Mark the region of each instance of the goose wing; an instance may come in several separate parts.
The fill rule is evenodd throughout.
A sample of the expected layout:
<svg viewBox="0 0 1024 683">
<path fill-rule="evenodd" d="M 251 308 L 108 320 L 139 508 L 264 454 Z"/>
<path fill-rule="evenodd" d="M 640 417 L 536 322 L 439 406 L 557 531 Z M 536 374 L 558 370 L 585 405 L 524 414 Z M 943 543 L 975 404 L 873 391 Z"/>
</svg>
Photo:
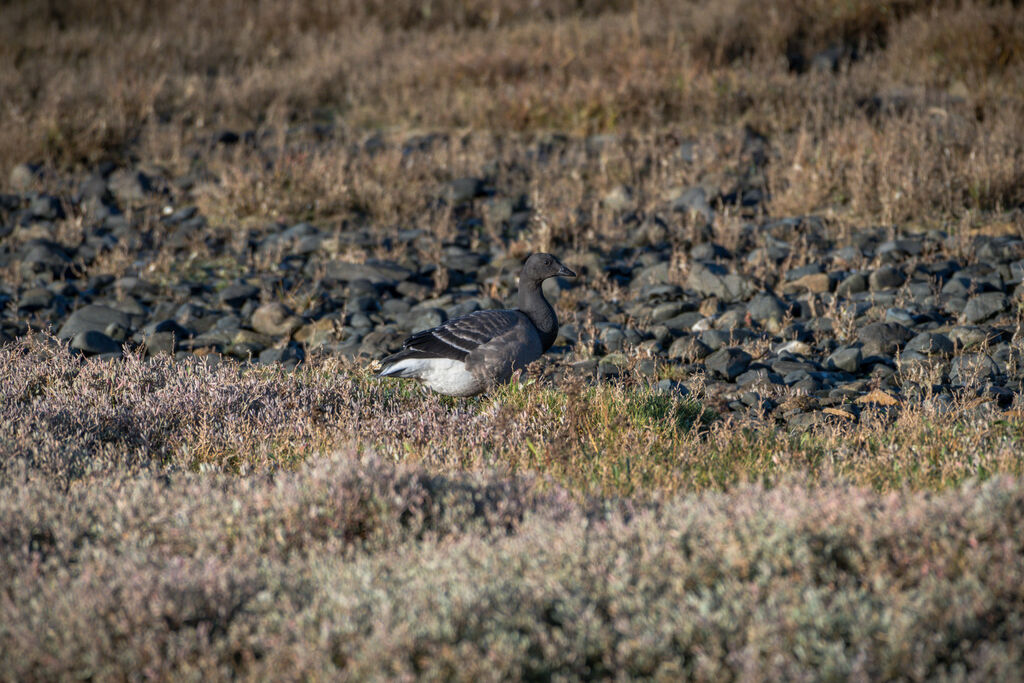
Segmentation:
<svg viewBox="0 0 1024 683">
<path fill-rule="evenodd" d="M 400 351 L 383 360 L 384 366 L 408 358 L 431 359 L 438 358 L 465 361 L 467 356 L 480 347 L 515 330 L 519 326 L 532 324 L 522 313 L 512 310 L 487 310 L 475 312 L 449 320 L 442 325 L 415 333 L 405 340 Z"/>
</svg>

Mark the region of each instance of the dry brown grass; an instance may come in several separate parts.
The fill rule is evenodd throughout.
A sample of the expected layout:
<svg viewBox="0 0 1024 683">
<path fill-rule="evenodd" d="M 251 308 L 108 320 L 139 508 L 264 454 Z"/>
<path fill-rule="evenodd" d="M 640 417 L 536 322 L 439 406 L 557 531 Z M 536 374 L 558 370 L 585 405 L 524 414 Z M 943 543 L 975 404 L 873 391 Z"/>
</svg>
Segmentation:
<svg viewBox="0 0 1024 683">
<path fill-rule="evenodd" d="M 775 198 L 772 213 L 829 212 L 845 222 L 870 220 L 960 223 L 983 222 L 1022 201 L 1023 13 L 1006 3 L 833 2 L 759 3 L 744 0 L 728 3 L 597 2 L 577 4 L 477 3 L 422 3 L 147 3 L 144 10 L 132 4 L 19 3 L 5 9 L 2 57 L 11 66 L 0 78 L 0 169 L 20 161 L 47 160 L 63 164 L 128 155 L 186 169 L 192 145 L 221 127 L 279 132 L 293 123 L 331 121 L 345 145 L 372 130 L 443 129 L 528 134 L 555 130 L 576 134 L 610 131 L 624 135 L 609 148 L 633 159 L 634 177 L 668 162 L 674 144 L 630 146 L 636 136 L 700 137 L 704 151 L 700 171 L 710 183 L 737 171 L 735 133 L 747 124 L 769 136 L 771 159 L 765 181 Z M 385 213 L 392 196 L 363 198 L 349 185 L 317 185 L 322 158 L 278 150 L 279 157 L 264 185 L 273 195 L 281 173 L 297 174 L 290 186 L 323 197 L 333 209 L 366 198 L 365 205 Z M 857 59 L 839 61 L 839 72 L 797 74 L 790 69 L 795 53 L 809 58 L 829 46 Z M 264 161 L 234 157 L 216 175 L 252 184 L 252 168 L 266 169 Z M 380 170 L 386 187 L 401 187 L 411 179 L 394 168 Z M 566 205 L 571 196 L 549 192 L 544 199 L 551 205 Z M 252 197 L 227 211 L 263 206 Z M 657 187 L 639 197 L 657 197 L 666 187 Z M 643 186 L 643 176 L 625 179 Z"/>
<path fill-rule="evenodd" d="M 134 355 L 119 364 L 78 358 L 38 335 L 0 350 L 0 441 L 6 478 L 37 474 L 69 485 L 83 478 L 142 471 L 272 472 L 292 467 L 319 454 L 353 447 L 391 460 L 418 463 L 434 473 L 484 472 L 537 473 L 579 496 L 630 496 L 641 499 L 673 492 L 727 489 L 743 482 L 777 483 L 792 477 L 821 482 L 846 481 L 880 490 L 943 489 L 972 478 L 1024 473 L 1020 452 L 1024 429 L 1020 416 L 1010 412 L 994 422 L 984 403 L 967 391 L 951 412 L 941 414 L 927 404 L 913 402 L 892 411 L 865 410 L 857 423 L 840 416 L 809 432 L 790 433 L 763 422 L 723 421 L 697 400 L 656 394 L 644 377 L 594 386 L 568 380 L 556 389 L 542 381 L 509 386 L 487 399 L 455 400 L 424 393 L 414 384 L 379 380 L 360 367 L 347 366 L 331 359 L 315 360 L 291 374 L 279 369 L 243 368 L 230 362 L 211 369 L 201 362 L 148 361 Z"/>
</svg>

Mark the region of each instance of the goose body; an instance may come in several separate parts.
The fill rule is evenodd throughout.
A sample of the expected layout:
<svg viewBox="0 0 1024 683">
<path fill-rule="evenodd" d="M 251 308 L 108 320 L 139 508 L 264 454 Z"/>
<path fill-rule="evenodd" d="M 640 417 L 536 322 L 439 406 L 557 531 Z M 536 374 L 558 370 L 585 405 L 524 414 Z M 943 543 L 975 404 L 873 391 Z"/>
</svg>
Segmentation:
<svg viewBox="0 0 1024 683">
<path fill-rule="evenodd" d="M 401 350 L 383 360 L 380 376 L 414 378 L 435 392 L 453 396 L 470 396 L 478 394 L 497 384 L 507 383 L 514 373 L 538 358 L 553 344 L 558 328 L 557 317 L 541 291 L 541 282 L 550 277 L 562 276 L 575 277 L 574 273 L 549 254 L 536 253 L 527 260 L 520 277 L 519 305 L 517 309 L 479 311 L 450 320 L 436 327 L 418 332 L 406 339 Z"/>
</svg>

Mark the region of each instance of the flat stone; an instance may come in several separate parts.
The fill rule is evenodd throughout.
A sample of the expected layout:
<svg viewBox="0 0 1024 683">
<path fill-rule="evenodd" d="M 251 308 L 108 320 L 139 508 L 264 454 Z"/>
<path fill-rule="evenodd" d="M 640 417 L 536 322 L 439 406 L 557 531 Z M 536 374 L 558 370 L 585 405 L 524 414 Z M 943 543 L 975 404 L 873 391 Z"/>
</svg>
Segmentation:
<svg viewBox="0 0 1024 683">
<path fill-rule="evenodd" d="M 840 296 L 848 296 L 862 292 L 867 291 L 868 287 L 868 279 L 861 273 L 857 272 L 850 275 L 840 281 L 836 288 L 836 294 Z"/>
<path fill-rule="evenodd" d="M 171 334 L 179 341 L 192 336 L 192 332 L 172 319 L 164 319 L 147 325 L 143 328 L 143 332 L 148 335 L 167 333 Z"/>
<path fill-rule="evenodd" d="M 794 431 L 803 431 L 811 429 L 817 426 L 828 424 L 828 418 L 826 414 L 820 411 L 794 413 L 786 416 L 787 426 Z"/>
<path fill-rule="evenodd" d="M 963 321 L 969 324 L 976 324 L 992 318 L 1006 310 L 1009 306 L 1009 299 L 1001 292 L 986 292 L 970 297 L 962 314 Z"/>
<path fill-rule="evenodd" d="M 694 213 L 702 217 L 706 223 L 711 223 L 714 216 L 714 212 L 707 198 L 707 193 L 703 187 L 695 186 L 683 190 L 669 199 L 669 206 L 672 211 L 683 213 Z"/>
<path fill-rule="evenodd" d="M 35 197 L 30 204 L 28 210 L 33 217 L 45 220 L 55 220 L 62 219 L 66 216 L 62 205 L 58 197 L 43 194 Z"/>
<path fill-rule="evenodd" d="M 966 350 L 976 346 L 988 343 L 993 343 L 999 339 L 1000 335 L 994 330 L 984 327 L 969 325 L 958 325 L 951 329 L 948 336 L 958 350 Z"/>
<path fill-rule="evenodd" d="M 18 307 L 19 311 L 32 312 L 47 308 L 54 302 L 54 295 L 49 289 L 38 287 L 25 290 L 18 299 Z"/>
<path fill-rule="evenodd" d="M 261 350 L 270 346 L 274 343 L 273 339 L 269 336 L 256 331 L 243 328 L 239 328 L 233 335 L 231 341 L 235 345 L 244 345 L 248 347 Z"/>
<path fill-rule="evenodd" d="M 40 179 L 42 175 L 40 166 L 33 164 L 23 163 L 16 165 L 11 169 L 8 180 L 10 187 L 17 191 L 24 191 L 29 189 Z"/>
<path fill-rule="evenodd" d="M 301 350 L 290 346 L 282 348 L 273 348 L 267 349 L 259 353 L 258 360 L 261 365 L 280 364 L 287 366 L 293 366 L 303 360 L 304 356 Z"/>
<path fill-rule="evenodd" d="M 630 286 L 630 290 L 639 290 L 652 285 L 665 285 L 669 280 L 669 263 L 665 261 L 646 266 L 634 271 Z"/>
<path fill-rule="evenodd" d="M 656 305 L 651 311 L 651 319 L 656 322 L 664 322 L 673 318 L 683 312 L 684 306 L 681 302 L 670 301 Z"/>
<path fill-rule="evenodd" d="M 892 355 L 913 336 L 909 329 L 898 323 L 886 322 L 876 322 L 865 326 L 858 331 L 858 339 L 864 346 L 863 353 L 868 356 L 875 355 Z"/>
<path fill-rule="evenodd" d="M 886 310 L 884 322 L 894 322 L 906 326 L 914 326 L 914 316 L 908 311 L 904 309 L 893 307 L 891 307 Z"/>
<path fill-rule="evenodd" d="M 760 323 L 764 323 L 773 322 L 777 324 L 781 322 L 788 312 L 789 308 L 782 300 L 771 294 L 763 293 L 755 296 L 746 306 L 746 314 L 753 320 Z"/>
<path fill-rule="evenodd" d="M 121 344 L 103 333 L 96 330 L 86 330 L 76 334 L 71 341 L 71 347 L 89 355 L 108 354 L 115 354 L 120 355 L 122 352 Z"/>
<path fill-rule="evenodd" d="M 733 347 L 727 347 L 719 350 L 707 357 L 704 363 L 706 368 L 718 375 L 732 381 L 746 370 L 752 359 L 751 355 L 741 349 Z"/>
<path fill-rule="evenodd" d="M 687 279 L 686 286 L 701 295 L 707 297 L 716 297 L 723 302 L 730 303 L 748 299 L 758 290 L 755 284 L 748 278 L 734 273 L 730 273 L 724 268 L 716 264 L 694 263 L 691 267 Z"/>
<path fill-rule="evenodd" d="M 949 357 L 953 354 L 955 349 L 954 344 L 949 337 L 940 333 L 924 332 L 917 335 L 908 342 L 905 347 L 905 351 L 919 353 L 926 356 L 932 356 Z"/>
<path fill-rule="evenodd" d="M 123 312 L 106 306 L 95 304 L 91 304 L 74 311 L 60 329 L 57 336 L 61 339 L 71 339 L 83 332 L 94 331 L 102 333 L 113 323 L 127 329 L 131 329 L 131 323 L 130 316 Z"/>
<path fill-rule="evenodd" d="M 795 294 L 806 291 L 812 293 L 825 293 L 831 291 L 833 284 L 832 278 L 826 273 L 811 273 L 789 282 L 786 282 L 782 287 L 783 293 L 791 294 Z"/>
<path fill-rule="evenodd" d="M 695 324 L 701 321 L 705 320 L 705 316 L 701 313 L 697 311 L 689 311 L 676 316 L 662 322 L 669 329 L 684 332 L 688 332 L 692 330 Z"/>
<path fill-rule="evenodd" d="M 122 169 L 116 171 L 109 176 L 108 185 L 109 189 L 120 202 L 128 204 L 135 203 L 145 200 L 147 196 L 152 190 L 152 184 L 149 177 L 139 171 Z"/>
<path fill-rule="evenodd" d="M 884 266 L 873 271 L 868 279 L 869 287 L 871 291 L 879 291 L 889 289 L 897 288 L 903 285 L 906 280 L 906 278 L 900 270 L 894 267 L 888 266 Z"/>
<path fill-rule="evenodd" d="M 631 209 L 635 206 L 634 199 L 634 194 L 631 188 L 621 184 L 616 186 L 606 193 L 602 200 L 602 205 L 606 208 L 612 211 L 622 211 Z"/>
<path fill-rule="evenodd" d="M 258 306 L 253 313 L 251 322 L 253 329 L 265 335 L 274 336 L 290 335 L 303 325 L 302 319 L 294 315 L 288 307 L 279 302 L 269 302 Z"/>
<path fill-rule="evenodd" d="M 44 239 L 34 239 L 24 245 L 24 251 L 20 258 L 20 271 L 28 278 L 37 273 L 49 273 L 57 277 L 66 275 L 71 265 L 71 260 L 60 245 Z"/>
<path fill-rule="evenodd" d="M 409 270 L 394 263 L 369 261 L 364 263 L 350 263 L 339 261 L 332 261 L 327 264 L 325 275 L 329 279 L 347 282 L 358 280 L 366 280 L 375 285 L 385 285 L 394 286 L 401 282 L 410 278 L 413 273 Z"/>
<path fill-rule="evenodd" d="M 454 179 L 447 184 L 442 192 L 445 199 L 454 204 L 461 204 L 485 195 L 485 184 L 482 179 L 473 177 L 464 177 Z"/>
<path fill-rule="evenodd" d="M 220 301 L 234 308 L 239 308 L 248 300 L 255 297 L 259 294 L 259 288 L 253 285 L 242 283 L 236 283 L 228 286 L 219 292 L 219 297 Z"/>
<path fill-rule="evenodd" d="M 176 340 L 181 339 L 180 337 L 176 337 L 173 332 L 155 332 L 145 337 L 144 344 L 147 355 L 151 356 L 161 354 L 173 355 L 176 350 Z"/>
<path fill-rule="evenodd" d="M 432 328 L 442 324 L 447 320 L 447 315 L 443 309 L 432 307 L 417 307 L 412 309 L 406 314 L 396 317 L 396 322 L 401 329 L 413 332 Z"/>
<path fill-rule="evenodd" d="M 691 392 L 689 388 L 683 383 L 669 379 L 662 379 L 654 386 L 655 392 L 663 395 L 683 397 L 688 396 Z"/>
<path fill-rule="evenodd" d="M 336 319 L 330 318 L 323 318 L 307 324 L 295 331 L 294 336 L 295 341 L 305 344 L 308 348 L 314 348 L 328 344 L 337 341 L 338 337 L 335 331 L 339 323 Z"/>
<path fill-rule="evenodd" d="M 685 335 L 673 341 L 668 350 L 668 358 L 675 360 L 680 360 L 686 363 L 691 363 L 705 358 L 711 354 L 711 349 L 699 340 L 696 336 L 690 335 Z"/>
<path fill-rule="evenodd" d="M 626 336 L 622 329 L 612 326 L 601 330 L 598 336 L 605 350 L 609 352 L 614 352 L 621 351 L 625 342 Z"/>
<path fill-rule="evenodd" d="M 965 354 L 954 358 L 950 365 L 950 382 L 955 386 L 964 386 L 988 381 L 1000 372 L 995 361 L 988 354 L 978 353 L 976 354 Z"/>
</svg>

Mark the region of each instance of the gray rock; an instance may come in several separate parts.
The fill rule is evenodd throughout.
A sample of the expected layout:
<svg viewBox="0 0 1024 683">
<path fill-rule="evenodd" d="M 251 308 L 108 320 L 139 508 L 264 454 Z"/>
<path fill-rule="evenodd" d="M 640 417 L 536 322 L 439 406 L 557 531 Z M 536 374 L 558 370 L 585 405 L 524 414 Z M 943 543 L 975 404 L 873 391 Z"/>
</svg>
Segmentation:
<svg viewBox="0 0 1024 683">
<path fill-rule="evenodd" d="M 840 296 L 848 296 L 862 292 L 867 291 L 868 287 L 868 281 L 862 273 L 857 272 L 850 275 L 840 281 L 836 288 L 836 294 Z"/>
<path fill-rule="evenodd" d="M 103 333 L 112 324 L 116 324 L 126 329 L 131 329 L 131 323 L 130 316 L 123 312 L 106 306 L 95 304 L 91 304 L 74 311 L 60 329 L 57 336 L 61 339 L 71 339 L 84 332 L 91 331 Z"/>
<path fill-rule="evenodd" d="M 747 369 L 752 359 L 751 355 L 741 349 L 733 347 L 726 347 L 715 352 L 706 358 L 704 362 L 706 368 L 729 381 L 733 380 Z"/>
<path fill-rule="evenodd" d="M 707 198 L 707 193 L 703 187 L 695 186 L 684 190 L 679 194 L 669 200 L 669 204 L 672 211 L 683 213 L 695 213 L 699 215 L 704 219 L 705 223 L 713 222 L 714 212 Z"/>
<path fill-rule="evenodd" d="M 782 384 L 782 378 L 768 369 L 763 368 L 749 369 L 742 373 L 735 378 L 735 383 L 740 386 L 748 386 L 755 385 L 761 387 L 767 387 L 774 384 Z"/>
<path fill-rule="evenodd" d="M 122 352 L 121 344 L 103 333 L 96 330 L 85 330 L 78 333 L 72 338 L 71 347 L 91 355 L 106 354 L 113 354 L 120 355 Z"/>
<path fill-rule="evenodd" d="M 443 195 L 446 200 L 454 204 L 461 204 L 485 195 L 485 184 L 482 179 L 473 177 L 463 177 L 454 179 L 447 184 L 443 191 Z"/>
<path fill-rule="evenodd" d="M 620 184 L 616 186 L 606 193 L 602 200 L 602 205 L 612 211 L 622 211 L 631 209 L 635 206 L 633 190 L 628 186 Z"/>
<path fill-rule="evenodd" d="M 918 353 L 927 356 L 932 356 L 949 357 L 955 352 L 954 343 L 945 335 L 940 333 L 922 332 L 910 340 L 905 347 L 905 351 Z"/>
<path fill-rule="evenodd" d="M 666 261 L 645 266 L 634 272 L 630 285 L 630 289 L 636 291 L 652 285 L 662 285 L 667 283 L 669 279 L 669 263 Z"/>
<path fill-rule="evenodd" d="M 812 429 L 817 426 L 828 425 L 827 415 L 820 411 L 812 411 L 810 412 L 802 412 L 790 414 L 786 416 L 787 426 L 794 431 L 804 431 Z"/>
<path fill-rule="evenodd" d="M 124 342 L 127 338 L 129 334 L 129 328 L 117 322 L 112 322 L 107 325 L 103 332 L 108 336 L 120 343 Z"/>
<path fill-rule="evenodd" d="M 253 311 L 251 322 L 253 329 L 265 335 L 274 336 L 290 335 L 302 326 L 302 320 L 293 314 L 289 308 L 280 302 L 270 302 L 261 305 Z"/>
<path fill-rule="evenodd" d="M 18 299 L 18 307 L 19 311 L 32 312 L 47 308 L 52 305 L 54 299 L 54 295 L 50 290 L 39 287 L 26 289 Z"/>
<path fill-rule="evenodd" d="M 667 241 L 669 234 L 669 228 L 665 221 L 656 215 L 648 215 L 635 230 L 631 230 L 627 239 L 630 245 L 634 247 L 642 247 L 650 245 L 654 246 L 663 244 Z"/>
<path fill-rule="evenodd" d="M 663 322 L 673 318 L 683 312 L 684 306 L 681 302 L 670 301 L 656 305 L 651 311 L 651 319 L 656 322 Z"/>
<path fill-rule="evenodd" d="M 817 364 L 803 360 L 798 360 L 790 357 L 788 358 L 780 358 L 771 362 L 771 368 L 773 372 L 784 376 L 794 372 L 800 371 L 807 373 L 818 370 Z"/>
<path fill-rule="evenodd" d="M 976 354 L 967 354 L 954 358 L 950 366 L 950 382 L 955 386 L 967 386 L 988 381 L 999 373 L 999 368 L 995 361 L 986 354 L 980 353 Z"/>
<path fill-rule="evenodd" d="M 42 194 L 35 197 L 30 204 L 28 210 L 31 215 L 36 218 L 51 221 L 65 218 L 65 213 L 59 198 L 49 195 Z"/>
<path fill-rule="evenodd" d="M 909 329 L 898 323 L 886 322 L 876 322 L 865 326 L 858 331 L 858 339 L 863 345 L 863 353 L 868 356 L 877 355 L 892 355 L 913 336 Z"/>
<path fill-rule="evenodd" d="M 683 383 L 669 379 L 662 379 L 654 386 L 655 392 L 663 395 L 683 397 L 687 396 L 691 393 L 689 388 Z"/>
<path fill-rule="evenodd" d="M 949 296 L 960 296 L 965 297 L 977 293 L 1003 290 L 1004 285 L 1001 275 L 985 264 L 977 264 L 954 272 L 943 287 L 942 294 Z"/>
<path fill-rule="evenodd" d="M 951 329 L 948 336 L 957 349 L 965 350 L 980 345 L 996 342 L 1000 336 L 996 331 L 984 327 L 965 325 L 958 325 Z"/>
<path fill-rule="evenodd" d="M 487 259 L 485 255 L 461 249 L 456 247 L 446 249 L 443 259 L 444 264 L 448 269 L 458 271 L 465 273 L 475 273 L 480 267 L 486 263 Z"/>
<path fill-rule="evenodd" d="M 259 353 L 258 360 L 261 365 L 266 365 L 278 363 L 288 366 L 293 366 L 303 359 L 303 355 L 302 350 L 291 346 L 283 348 L 272 348 L 264 350 Z"/>
<path fill-rule="evenodd" d="M 828 356 L 825 363 L 826 368 L 830 369 L 843 371 L 854 375 L 860 371 L 863 358 L 864 357 L 859 347 L 841 347 Z"/>
<path fill-rule="evenodd" d="M 399 327 L 410 332 L 414 332 L 435 327 L 444 323 L 447 319 L 447 315 L 443 309 L 432 307 L 415 307 L 407 313 L 395 318 Z"/>
<path fill-rule="evenodd" d="M 754 294 L 757 288 L 753 282 L 746 277 L 726 271 L 723 267 L 716 264 L 703 264 L 698 262 L 692 265 L 687 279 L 687 287 L 706 297 L 714 296 L 727 303 L 735 302 L 747 299 Z"/>
<path fill-rule="evenodd" d="M 248 300 L 257 296 L 260 290 L 256 286 L 244 283 L 237 283 L 228 286 L 219 292 L 219 297 L 220 301 L 234 308 L 239 308 Z"/>
<path fill-rule="evenodd" d="M 626 335 L 622 329 L 616 326 L 608 326 L 601 330 L 599 334 L 599 339 L 607 352 L 614 352 L 621 351 L 626 341 Z"/>
<path fill-rule="evenodd" d="M 1009 306 L 1009 299 L 1001 292 L 985 292 L 971 297 L 967 302 L 962 315 L 964 322 L 974 324 L 990 319 L 1005 311 Z"/>
<path fill-rule="evenodd" d="M 785 281 L 790 282 L 798 280 L 808 275 L 823 273 L 823 268 L 821 264 L 817 262 L 813 262 L 800 267 L 790 269 L 785 274 Z"/>
<path fill-rule="evenodd" d="M 125 204 L 130 204 L 143 201 L 152 190 L 152 184 L 150 178 L 141 172 L 133 170 L 122 169 L 116 171 L 109 176 L 108 185 L 109 189 L 119 201 Z"/>
<path fill-rule="evenodd" d="M 712 242 L 702 242 L 693 246 L 690 250 L 689 254 L 692 260 L 699 261 L 715 261 L 721 259 L 727 260 L 732 258 L 732 254 L 722 246 Z"/>
<path fill-rule="evenodd" d="M 667 352 L 670 359 L 677 359 L 687 363 L 691 363 L 705 358 L 711 354 L 711 349 L 696 337 L 692 335 L 685 335 L 672 342 Z"/>
<path fill-rule="evenodd" d="M 381 303 L 381 312 L 392 318 L 407 313 L 411 308 L 413 304 L 403 299 L 387 299 Z M 458 313 L 453 315 L 450 308 L 448 313 L 453 317 L 457 317 Z"/>
<path fill-rule="evenodd" d="M 556 303 L 561 296 L 562 292 L 571 289 L 575 284 L 573 281 L 565 278 L 558 277 L 546 279 L 542 283 L 542 290 L 547 300 L 552 303 Z"/>
<path fill-rule="evenodd" d="M 699 336 L 702 342 L 714 351 L 739 341 L 744 341 L 754 335 L 748 330 L 737 328 L 730 329 L 714 329 L 702 331 Z"/>
<path fill-rule="evenodd" d="M 394 286 L 401 282 L 410 278 L 413 274 L 410 270 L 393 263 L 374 261 L 369 261 L 365 263 L 350 263 L 339 261 L 332 261 L 327 264 L 325 276 L 329 279 L 345 282 L 360 280 L 366 280 L 375 285 L 381 285 Z"/>
<path fill-rule="evenodd" d="M 889 266 L 884 266 L 872 272 L 868 279 L 869 287 L 871 291 L 879 291 L 889 289 L 897 288 L 903 285 L 906 279 L 902 272 L 897 268 Z"/>
<path fill-rule="evenodd" d="M 597 367 L 597 379 L 612 379 L 618 377 L 622 372 L 624 368 L 616 363 L 610 362 L 606 359 L 601 359 Z"/>
<path fill-rule="evenodd" d="M 760 323 L 774 322 L 776 324 L 781 323 L 788 310 L 788 306 L 779 298 L 771 294 L 764 293 L 756 295 L 747 305 L 746 310 L 747 315 L 753 320 Z"/>
<path fill-rule="evenodd" d="M 680 332 L 687 332 L 691 331 L 694 325 L 706 317 L 698 311 L 685 312 L 662 322 L 668 329 Z"/>
<path fill-rule="evenodd" d="M 914 317 L 907 310 L 895 307 L 891 307 L 886 310 L 884 322 L 891 322 L 898 323 L 905 326 L 914 326 Z"/>
<path fill-rule="evenodd" d="M 181 337 L 176 337 L 173 332 L 155 332 L 145 337 L 144 344 L 147 355 L 152 356 L 160 354 L 164 354 L 173 355 L 176 350 L 176 341 L 181 339 Z"/>
<path fill-rule="evenodd" d="M 600 359 L 593 358 L 573 363 L 570 367 L 572 374 L 579 376 L 593 376 L 596 372 L 600 362 Z"/>
<path fill-rule="evenodd" d="M 171 333 L 178 341 L 192 336 L 191 331 L 172 319 L 164 319 L 147 325 L 143 328 L 143 332 L 147 335 L 162 333 Z"/>
<path fill-rule="evenodd" d="M 24 245 L 25 250 L 20 259 L 20 269 L 23 275 L 29 278 L 38 273 L 48 273 L 54 276 L 64 276 L 71 267 L 71 259 L 58 244 L 45 240 L 32 240 Z"/>
<path fill-rule="evenodd" d="M 10 171 L 8 180 L 10 187 L 16 191 L 24 191 L 29 189 L 42 177 L 41 167 L 34 164 L 23 163 L 15 165 Z"/>
</svg>

